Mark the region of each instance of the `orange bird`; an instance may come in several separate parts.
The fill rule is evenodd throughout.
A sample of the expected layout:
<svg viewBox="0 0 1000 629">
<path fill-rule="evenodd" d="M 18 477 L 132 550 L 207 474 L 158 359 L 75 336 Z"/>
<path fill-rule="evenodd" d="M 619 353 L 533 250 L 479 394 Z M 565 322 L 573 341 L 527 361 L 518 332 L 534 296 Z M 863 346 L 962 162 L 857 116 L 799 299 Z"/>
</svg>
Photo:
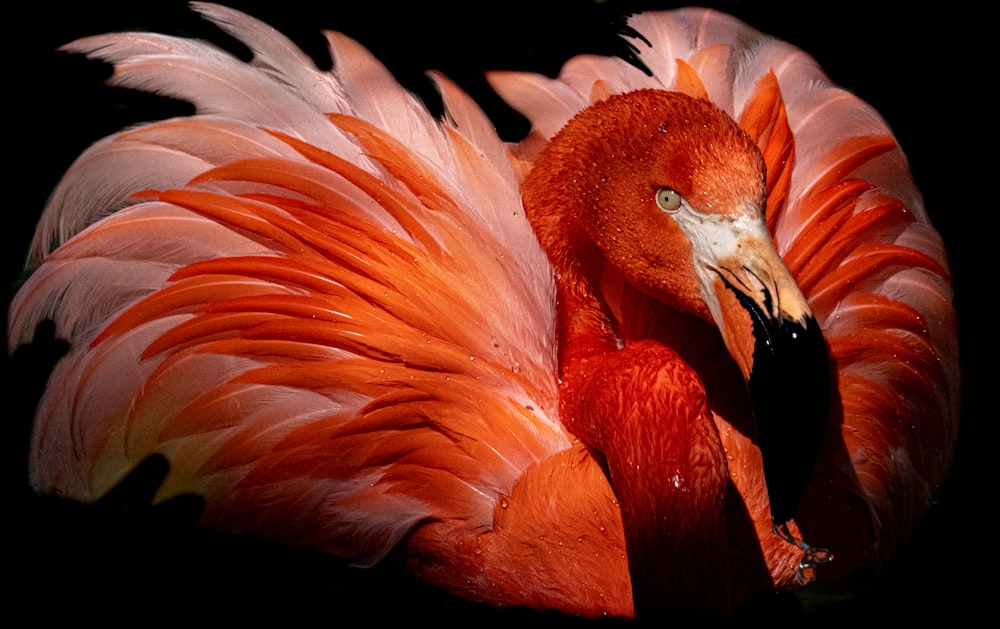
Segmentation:
<svg viewBox="0 0 1000 629">
<path fill-rule="evenodd" d="M 576 56 L 555 79 L 516 71 L 490 74 L 492 87 L 532 122 L 530 136 L 506 145 L 479 107 L 446 77 L 434 75 L 448 114 L 438 120 L 359 44 L 338 33 L 326 33 L 335 67 L 322 72 L 292 42 L 252 17 L 217 5 L 193 3 L 195 10 L 253 51 L 247 62 L 204 42 L 150 33 L 123 33 L 84 38 L 65 48 L 113 63 L 112 84 L 162 93 L 194 103 L 196 113 L 127 129 L 100 141 L 78 157 L 54 192 L 37 228 L 26 279 L 9 308 L 9 351 L 29 342 L 48 319 L 70 349 L 55 367 L 37 410 L 30 445 L 30 480 L 35 491 L 90 503 L 113 491 L 144 461 L 161 456 L 169 465 L 152 503 L 195 494 L 203 500 L 200 526 L 317 549 L 361 567 L 399 556 L 411 574 L 456 595 L 496 606 L 523 606 L 591 617 L 670 609 L 728 613 L 759 593 L 837 579 L 883 562 L 912 532 L 949 469 L 955 446 L 960 395 L 956 327 L 944 247 L 928 219 L 903 154 L 882 118 L 860 99 L 833 85 L 805 53 L 720 13 L 699 9 L 638 14 L 628 22 L 638 65 L 616 57 Z"/>
</svg>

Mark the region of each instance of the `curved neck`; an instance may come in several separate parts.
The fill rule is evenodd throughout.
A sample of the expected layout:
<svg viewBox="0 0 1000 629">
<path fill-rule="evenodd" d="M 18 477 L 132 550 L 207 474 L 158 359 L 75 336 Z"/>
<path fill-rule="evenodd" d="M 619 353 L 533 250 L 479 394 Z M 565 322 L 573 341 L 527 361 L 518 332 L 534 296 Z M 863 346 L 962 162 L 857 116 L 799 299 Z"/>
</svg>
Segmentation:
<svg viewBox="0 0 1000 629">
<path fill-rule="evenodd" d="M 599 281 L 608 249 L 617 242 L 622 260 L 643 260 L 644 243 L 659 257 L 673 253 L 662 251 L 664 242 L 675 242 L 679 233 L 642 240 L 636 234 L 661 233 L 648 227 L 662 215 L 659 209 L 649 213 L 649 187 L 637 184 L 631 173 L 648 171 L 648 158 L 623 160 L 609 146 L 632 147 L 635 133 L 659 140 L 675 136 L 658 132 L 663 119 L 657 113 L 646 126 L 634 120 L 651 109 L 630 100 L 621 111 L 615 108 L 576 118 L 546 147 L 522 186 L 524 209 L 556 273 L 560 372 L 560 415 L 569 431 L 603 454 L 622 513 L 636 608 L 725 609 L 728 603 L 728 571 L 724 505 L 728 476 L 725 454 L 701 382 L 692 369 L 664 344 L 644 340 L 621 347 L 607 305 L 600 295 Z M 653 149 L 651 156 L 687 154 L 682 150 L 663 152 L 674 144 Z M 603 176 L 609 168 L 616 176 Z M 602 238 L 603 250 L 594 237 Z"/>
<path fill-rule="evenodd" d="M 560 376 L 564 377 L 580 360 L 618 350 L 618 340 L 607 305 L 598 292 L 599 279 L 605 260 L 601 252 L 587 237 L 579 221 L 572 218 L 580 211 L 565 200 L 566 193 L 562 186 L 565 177 L 542 170 L 533 172 L 524 186 L 524 207 L 541 246 L 547 253 L 555 274 L 557 291 L 557 328 Z"/>
<path fill-rule="evenodd" d="M 617 351 L 581 361 L 564 377 L 560 410 L 569 430 L 603 454 L 621 509 L 637 610 L 654 608 L 689 609 L 722 611 L 728 608 L 728 547 L 724 511 L 728 475 L 725 452 L 708 408 L 703 386 L 693 371 L 670 349 L 653 341 L 640 341 Z"/>
<path fill-rule="evenodd" d="M 556 266 L 557 279 L 557 330 L 559 345 L 560 376 L 565 377 L 582 360 L 618 350 L 618 340 L 606 303 L 598 295 L 596 288 L 601 260 L 596 250 L 586 262 L 578 260 Z"/>
</svg>

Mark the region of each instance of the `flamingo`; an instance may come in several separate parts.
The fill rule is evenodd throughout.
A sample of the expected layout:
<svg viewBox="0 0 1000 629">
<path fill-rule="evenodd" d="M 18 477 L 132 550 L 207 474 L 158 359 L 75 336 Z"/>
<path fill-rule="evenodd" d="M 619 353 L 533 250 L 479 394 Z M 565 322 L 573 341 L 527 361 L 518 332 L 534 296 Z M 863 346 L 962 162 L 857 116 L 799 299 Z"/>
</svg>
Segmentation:
<svg viewBox="0 0 1000 629">
<path fill-rule="evenodd" d="M 329 33 L 336 72 L 320 74 L 292 44 L 248 16 L 213 5 L 195 4 L 197 11 L 246 43 L 257 55 L 251 66 L 190 41 L 147 35 L 97 37 L 70 46 L 112 62 L 122 85 L 139 86 L 158 73 L 156 87 L 195 102 L 199 114 L 128 130 L 94 146 L 67 173 L 39 225 L 30 265 L 37 268 L 11 305 L 10 347 L 27 342 L 48 317 L 72 349 L 56 368 L 38 411 L 32 442 L 32 482 L 37 490 L 91 502 L 106 494 L 152 453 L 171 464 L 154 500 L 197 494 L 205 500 L 204 526 L 307 545 L 369 567 L 399 552 L 419 577 L 474 601 L 557 609 L 586 616 L 623 615 L 661 604 L 725 610 L 764 588 L 789 587 L 804 577 L 837 578 L 888 556 L 918 521 L 950 463 L 959 402 L 954 322 L 945 254 L 887 127 L 869 107 L 831 85 L 801 52 L 716 13 L 694 11 L 636 16 L 629 25 L 654 45 L 638 53 L 652 76 L 615 58 L 575 58 L 558 78 L 496 73 L 495 89 L 532 120 L 532 134 L 516 148 L 502 145 L 477 107 L 444 77 L 437 77 L 450 119 L 436 122 L 357 43 Z M 818 321 L 829 345 L 834 381 L 832 414 L 813 424 L 824 439 L 814 471 L 807 425 L 778 427 L 775 457 L 760 458 L 770 415 L 752 412 L 744 387 L 757 359 L 730 274 L 699 283 L 686 268 L 661 284 L 630 262 L 649 259 L 614 248 L 635 223 L 607 213 L 568 240 L 557 197 L 579 198 L 591 189 L 553 187 L 569 168 L 566 148 L 625 107 L 677 111 L 736 148 L 748 176 L 692 205 L 701 190 L 690 163 L 659 199 L 689 241 L 708 204 L 761 215 L 799 288 L 777 276 L 774 293 L 800 322 Z M 708 488 L 695 482 L 698 464 L 649 477 L 628 473 L 656 434 L 679 440 L 645 461 L 691 452 L 707 457 Z M 636 401 L 678 395 L 691 417 L 656 412 L 629 427 L 649 431 L 638 441 L 608 428 L 633 412 L 620 395 L 638 385 Z M 636 483 L 663 499 L 678 522 L 652 531 L 626 496 Z M 188 84 L 158 54 L 241 86 L 232 94 Z M 891 340 L 906 359 L 872 366 L 866 347 Z M 655 548 L 703 511 L 694 535 L 669 548 Z M 833 119 L 846 125 L 843 143 L 830 145 L 819 131 Z M 739 170 L 708 158 L 699 163 L 713 181 Z M 747 60 L 731 47 L 734 42 L 754 41 L 767 53 Z M 806 563 L 811 548 L 830 548 L 835 560 L 817 567 Z M 877 451 L 872 435 L 896 426 L 892 443 Z M 733 209 L 732 198 L 764 200 L 767 207 Z M 768 474 L 768 465 L 792 464 L 791 476 Z M 622 176 L 583 167 L 603 184 Z M 673 559 L 685 548 L 713 561 Z M 784 266 L 761 247 L 775 276 Z M 677 155 L 692 153 L 691 144 L 669 144 Z M 836 103 L 820 116 L 816 102 Z"/>
</svg>

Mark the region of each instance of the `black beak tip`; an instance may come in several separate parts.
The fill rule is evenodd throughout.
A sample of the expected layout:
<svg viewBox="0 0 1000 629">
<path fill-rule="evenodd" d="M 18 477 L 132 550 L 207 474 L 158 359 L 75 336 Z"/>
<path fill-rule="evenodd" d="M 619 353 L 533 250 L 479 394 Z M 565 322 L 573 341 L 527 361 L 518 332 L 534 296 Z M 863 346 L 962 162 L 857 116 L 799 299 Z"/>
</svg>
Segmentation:
<svg viewBox="0 0 1000 629">
<path fill-rule="evenodd" d="M 824 438 L 829 417 L 830 379 L 828 351 L 820 327 L 810 315 L 803 324 L 788 320 L 776 321 L 754 316 L 755 338 L 754 363 L 748 382 L 756 423 L 758 443 L 762 456 L 773 521 L 778 527 L 793 517 L 805 492 L 815 467 Z"/>
</svg>

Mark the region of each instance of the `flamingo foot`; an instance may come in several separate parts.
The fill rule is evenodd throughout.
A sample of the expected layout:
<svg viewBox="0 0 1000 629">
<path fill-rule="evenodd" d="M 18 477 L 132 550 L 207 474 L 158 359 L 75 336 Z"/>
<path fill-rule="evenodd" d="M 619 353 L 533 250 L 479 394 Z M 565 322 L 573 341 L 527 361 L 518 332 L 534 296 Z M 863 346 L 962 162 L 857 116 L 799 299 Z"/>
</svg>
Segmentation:
<svg viewBox="0 0 1000 629">
<path fill-rule="evenodd" d="M 803 586 L 815 581 L 817 565 L 833 562 L 834 557 L 833 553 L 827 549 L 811 546 L 791 533 L 786 522 L 780 525 L 772 522 L 773 533 L 782 540 L 797 547 L 803 551 L 803 555 L 799 562 L 795 575 L 795 580 L 798 585 Z"/>
</svg>

